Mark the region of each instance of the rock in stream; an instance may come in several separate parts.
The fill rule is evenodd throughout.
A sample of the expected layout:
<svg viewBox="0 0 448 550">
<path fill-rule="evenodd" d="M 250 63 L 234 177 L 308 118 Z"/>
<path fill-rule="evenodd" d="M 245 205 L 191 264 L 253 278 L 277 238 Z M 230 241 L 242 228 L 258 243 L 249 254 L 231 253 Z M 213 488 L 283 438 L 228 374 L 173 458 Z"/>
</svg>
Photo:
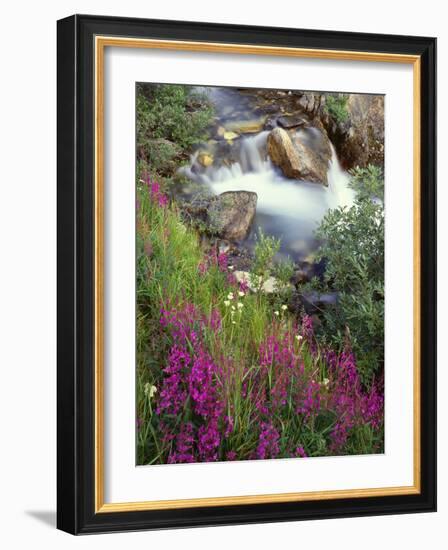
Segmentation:
<svg viewBox="0 0 448 550">
<path fill-rule="evenodd" d="M 292 179 L 298 179 L 328 185 L 327 175 L 330 152 L 328 147 L 328 155 L 322 155 L 318 154 L 297 134 L 291 138 L 289 133 L 285 130 L 281 128 L 275 128 L 270 132 L 267 142 L 268 153 L 273 163 L 280 168 L 285 176 Z"/>
</svg>

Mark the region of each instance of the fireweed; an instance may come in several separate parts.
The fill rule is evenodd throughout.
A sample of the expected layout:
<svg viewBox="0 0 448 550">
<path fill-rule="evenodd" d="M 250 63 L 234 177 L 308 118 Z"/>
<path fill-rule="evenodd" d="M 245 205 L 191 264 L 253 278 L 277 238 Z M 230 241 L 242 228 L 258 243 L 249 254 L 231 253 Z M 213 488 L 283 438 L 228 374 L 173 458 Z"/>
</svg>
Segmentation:
<svg viewBox="0 0 448 550">
<path fill-rule="evenodd" d="M 228 266 L 228 257 L 226 253 L 221 253 L 212 251 L 206 254 L 198 266 L 198 271 L 200 275 L 205 275 L 209 271 L 210 267 L 215 266 L 222 272 L 227 274 Z"/>
<path fill-rule="evenodd" d="M 184 306 L 161 310 L 160 324 L 171 342 L 171 346 L 162 379 L 155 412 L 161 422 L 160 427 L 166 462 L 205 462 L 232 459 L 268 459 L 280 457 L 304 457 L 322 454 L 345 454 L 348 441 L 358 428 L 366 427 L 376 433 L 382 429 L 383 401 L 381 386 L 375 383 L 369 391 L 362 388 L 352 353 L 348 350 L 338 355 L 331 351 L 326 352 L 322 358 L 316 359 L 315 348 L 304 339 L 299 342 L 295 337 L 298 327 L 289 333 L 274 325 L 272 332 L 260 346 L 257 355 L 257 366 L 238 367 L 229 355 L 216 361 L 205 344 L 207 332 L 219 339 L 223 321 L 218 311 L 214 309 L 209 316 L 203 314 L 191 303 Z M 242 409 L 248 402 L 248 411 L 237 411 L 233 398 L 239 382 L 238 378 L 244 381 L 241 388 Z M 301 324 L 308 340 L 312 339 L 312 325 L 306 316 Z M 320 443 L 325 447 L 318 452 L 313 446 L 315 433 L 321 434 Z M 245 433 L 249 426 L 251 434 Z"/>
<path fill-rule="evenodd" d="M 138 224 L 141 247 L 138 263 L 138 359 L 138 433 L 139 463 L 178 463 L 229 460 L 289 458 L 383 452 L 384 392 L 382 378 L 375 380 L 369 388 L 363 387 L 349 342 L 340 354 L 320 344 L 314 333 L 312 318 L 306 315 L 296 320 L 284 307 L 277 317 L 267 295 L 254 295 L 237 283 L 226 255 L 212 251 L 206 255 L 201 252 L 195 236 L 182 226 L 176 210 L 158 184 L 146 175 L 139 196 Z M 145 383 L 157 389 L 151 392 L 144 392 Z"/>
</svg>

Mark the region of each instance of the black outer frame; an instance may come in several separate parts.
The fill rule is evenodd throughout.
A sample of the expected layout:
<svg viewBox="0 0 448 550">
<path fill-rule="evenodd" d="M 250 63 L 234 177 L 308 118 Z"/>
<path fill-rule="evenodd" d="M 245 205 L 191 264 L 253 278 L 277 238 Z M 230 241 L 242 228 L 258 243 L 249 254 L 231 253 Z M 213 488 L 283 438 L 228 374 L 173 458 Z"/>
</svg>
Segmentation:
<svg viewBox="0 0 448 550">
<path fill-rule="evenodd" d="M 57 459 L 57 528 L 73 534 L 314 519 L 436 511 L 436 42 L 434 38 L 214 24 L 80 15 L 75 15 L 57 22 L 57 90 L 58 96 L 57 119 L 58 150 L 57 157 L 58 198 L 57 203 L 58 258 L 57 417 L 58 454 Z M 238 505 L 153 511 L 94 513 L 94 175 L 94 35 L 232 43 L 421 55 L 421 358 L 421 493 L 417 495 L 388 496 L 301 502 Z"/>
</svg>

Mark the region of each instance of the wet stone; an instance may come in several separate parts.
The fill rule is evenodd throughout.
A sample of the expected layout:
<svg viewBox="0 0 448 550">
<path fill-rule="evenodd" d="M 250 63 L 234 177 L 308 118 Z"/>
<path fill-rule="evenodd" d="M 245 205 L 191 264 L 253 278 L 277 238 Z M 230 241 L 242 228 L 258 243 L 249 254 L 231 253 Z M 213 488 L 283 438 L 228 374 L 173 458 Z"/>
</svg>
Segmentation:
<svg viewBox="0 0 448 550">
<path fill-rule="evenodd" d="M 291 116 L 286 115 L 288 116 L 283 116 L 279 117 L 277 121 L 278 125 L 286 129 L 302 126 L 306 124 L 307 120 L 303 117 L 299 115 L 289 115 Z"/>
</svg>

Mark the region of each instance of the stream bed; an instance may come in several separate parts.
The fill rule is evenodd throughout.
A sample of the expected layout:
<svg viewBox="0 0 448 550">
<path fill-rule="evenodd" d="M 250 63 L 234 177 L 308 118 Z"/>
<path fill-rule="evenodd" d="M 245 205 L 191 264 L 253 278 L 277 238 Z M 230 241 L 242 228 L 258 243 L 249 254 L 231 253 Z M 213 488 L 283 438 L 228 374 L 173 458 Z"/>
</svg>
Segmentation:
<svg viewBox="0 0 448 550">
<path fill-rule="evenodd" d="M 331 156 L 328 166 L 328 186 L 301 180 L 286 178 L 278 167 L 272 163 L 267 153 L 267 140 L 270 128 L 276 125 L 275 119 L 272 115 L 275 105 L 269 109 L 257 104 L 258 96 L 235 89 L 207 88 L 199 90 L 206 93 L 214 107 L 216 115 L 216 138 L 200 145 L 191 157 L 189 165 L 181 169 L 183 174 L 207 191 L 217 195 L 230 191 L 254 191 L 258 197 L 256 215 L 249 234 L 240 246 L 252 250 L 258 228 L 268 235 L 272 235 L 281 240 L 280 257 L 288 256 L 296 263 L 309 260 L 318 245 L 313 233 L 329 209 L 353 205 L 354 192 L 349 186 L 349 176 L 341 167 L 334 148 L 330 142 Z M 327 136 L 310 121 L 293 130 L 310 148 L 318 150 Z M 208 163 L 200 162 L 199 155 L 208 155 L 212 162 Z"/>
</svg>

